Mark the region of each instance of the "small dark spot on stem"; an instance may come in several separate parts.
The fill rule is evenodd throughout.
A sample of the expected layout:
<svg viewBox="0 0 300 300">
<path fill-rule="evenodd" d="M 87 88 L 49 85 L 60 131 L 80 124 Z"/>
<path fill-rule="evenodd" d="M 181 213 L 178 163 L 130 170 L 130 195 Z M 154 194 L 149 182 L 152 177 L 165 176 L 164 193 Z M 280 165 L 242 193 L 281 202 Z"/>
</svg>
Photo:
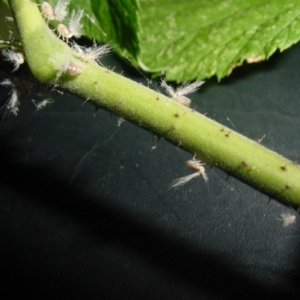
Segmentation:
<svg viewBox="0 0 300 300">
<path fill-rule="evenodd" d="M 224 132 L 225 127 L 223 127 L 219 130 L 222 132 Z"/>
<path fill-rule="evenodd" d="M 229 136 L 231 132 L 230 130 L 229 132 L 225 134 L 225 137 L 229 137 Z"/>
<path fill-rule="evenodd" d="M 159 96 L 157 96 L 156 99 L 157 101 L 160 100 Z"/>
<path fill-rule="evenodd" d="M 289 185 L 285 185 L 284 189 L 285 187 L 285 190 L 287 190 L 291 189 L 291 186 Z"/>
<path fill-rule="evenodd" d="M 170 129 L 173 130 L 175 130 L 177 128 L 176 125 L 171 125 Z"/>
<path fill-rule="evenodd" d="M 178 113 L 178 112 L 173 115 L 177 118 L 181 117 L 180 116 Z"/>
<path fill-rule="evenodd" d="M 244 161 L 242 161 L 241 164 L 242 167 L 247 167 L 248 165 L 248 163 Z"/>
<path fill-rule="evenodd" d="M 280 166 L 280 169 L 284 171 L 286 171 L 287 170 L 286 165 L 284 166 Z"/>
</svg>

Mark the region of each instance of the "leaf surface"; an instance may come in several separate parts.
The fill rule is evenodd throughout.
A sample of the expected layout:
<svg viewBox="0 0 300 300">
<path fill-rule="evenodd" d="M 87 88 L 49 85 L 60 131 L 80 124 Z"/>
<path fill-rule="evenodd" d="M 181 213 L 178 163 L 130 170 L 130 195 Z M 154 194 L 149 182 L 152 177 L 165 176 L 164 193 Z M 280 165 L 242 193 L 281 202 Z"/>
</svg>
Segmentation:
<svg viewBox="0 0 300 300">
<path fill-rule="evenodd" d="M 254 62 L 267 59 L 278 49 L 282 51 L 298 41 L 300 36 L 300 1 L 289 1 L 275 0 L 271 1 L 257 0 L 186 0 L 145 0 L 141 3 L 141 20 L 140 53 L 135 63 L 147 71 L 159 74 L 164 73 L 167 80 L 184 81 L 200 78 L 206 78 L 216 75 L 219 79 L 230 74 L 233 68 L 243 63 L 243 61 Z"/>
<path fill-rule="evenodd" d="M 82 20 L 84 27 L 84 34 L 91 39 L 109 43 L 116 52 L 130 59 L 132 64 L 157 76 L 164 74 L 167 80 L 180 82 L 211 77 L 216 75 L 219 80 L 224 77 L 229 75 L 234 68 L 246 62 L 253 63 L 267 59 L 278 49 L 282 51 L 300 40 L 300 0 L 289 1 L 275 0 L 270 1 L 264 0 L 163 0 L 121 0 L 72 0 L 69 9 L 69 13 L 74 9 L 84 9 L 86 15 Z M 48 0 L 54 6 L 58 0 Z"/>
<path fill-rule="evenodd" d="M 99 1 L 92 1 L 92 7 L 93 11 L 107 35 L 108 39 L 106 39 L 108 42 L 112 40 L 117 43 L 118 48 L 125 49 L 135 56 L 138 54 L 139 48 L 138 36 L 139 32 L 139 23 L 138 12 L 139 8 L 137 0 L 101 0 Z"/>
</svg>

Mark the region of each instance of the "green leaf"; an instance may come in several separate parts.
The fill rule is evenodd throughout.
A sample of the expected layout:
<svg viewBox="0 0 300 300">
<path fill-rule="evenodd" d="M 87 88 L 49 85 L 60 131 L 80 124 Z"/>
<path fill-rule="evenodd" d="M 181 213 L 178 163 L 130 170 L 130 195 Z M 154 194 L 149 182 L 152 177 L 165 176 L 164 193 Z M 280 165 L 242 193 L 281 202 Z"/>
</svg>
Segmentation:
<svg viewBox="0 0 300 300">
<path fill-rule="evenodd" d="M 153 72 L 157 75 L 164 73 L 167 80 L 184 81 L 200 78 L 206 78 L 216 75 L 219 79 L 230 74 L 233 68 L 243 63 L 243 61 L 254 62 L 269 58 L 278 49 L 282 51 L 298 41 L 300 37 L 300 1 L 289 1 L 275 0 L 271 1 L 255 0 L 163 0 L 141 0 L 141 16 L 140 53 L 134 63 L 149 72 Z"/>
<path fill-rule="evenodd" d="M 84 32 L 87 37 L 109 43 L 116 52 L 131 59 L 133 64 L 157 76 L 165 73 L 166 80 L 173 80 L 179 82 L 197 79 L 208 78 L 215 75 L 220 79 L 230 74 L 232 69 L 240 65 L 245 61 L 251 63 L 267 59 L 278 49 L 282 51 L 298 41 L 300 36 L 300 0 L 292 1 L 275 0 L 271 1 L 261 0 L 163 0 L 140 0 L 141 9 L 139 10 L 138 0 L 71 0 L 70 9 L 83 9 L 88 16 L 83 18 Z M 49 0 L 48 2 L 55 6 L 56 0 Z M 95 19 L 95 22 L 90 22 L 91 18 Z M 103 30 L 107 35 L 103 35 Z"/>
<path fill-rule="evenodd" d="M 100 25 L 103 27 L 109 38 L 113 40 L 119 44 L 118 46 L 119 48 L 128 50 L 134 56 L 138 54 L 139 48 L 138 36 L 139 30 L 139 25 L 138 12 L 139 8 L 137 0 L 101 0 L 99 1 L 92 1 L 92 5 L 93 11 L 98 19 L 98 20 L 102 20 Z"/>
<path fill-rule="evenodd" d="M 92 5 L 93 0 L 71 0 L 69 7 L 69 16 L 72 10 L 78 11 L 80 9 L 84 9 L 85 15 L 82 20 L 81 22 L 83 26 L 83 31 L 85 36 L 91 39 L 95 39 L 99 41 L 105 41 L 105 36 L 104 32 L 105 32 L 102 26 L 102 22 L 97 19 L 93 12 Z M 57 3 L 58 0 L 53 1 Z"/>
<path fill-rule="evenodd" d="M 139 44 L 138 40 L 139 26 L 138 11 L 139 9 L 137 0 L 71 0 L 69 7 L 69 16 L 73 9 L 77 10 L 84 9 L 85 15 L 82 20 L 84 35 L 91 39 L 95 39 L 99 41 L 110 43 L 113 48 L 119 52 L 126 50 L 134 56 L 136 56 L 139 50 Z M 54 7 L 58 0 L 47 0 Z"/>
</svg>

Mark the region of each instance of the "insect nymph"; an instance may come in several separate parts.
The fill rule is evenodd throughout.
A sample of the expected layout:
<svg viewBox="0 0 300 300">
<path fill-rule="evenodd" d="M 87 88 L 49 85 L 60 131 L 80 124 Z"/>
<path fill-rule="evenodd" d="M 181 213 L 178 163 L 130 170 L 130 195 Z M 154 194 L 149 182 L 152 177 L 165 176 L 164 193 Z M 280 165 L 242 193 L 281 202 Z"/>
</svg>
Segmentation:
<svg viewBox="0 0 300 300">
<path fill-rule="evenodd" d="M 198 177 L 198 176 L 202 176 L 206 183 L 208 182 L 208 178 L 205 171 L 204 165 L 207 165 L 199 160 L 196 160 L 194 156 L 191 160 L 186 161 L 186 163 L 187 167 L 196 172 L 190 175 L 183 177 L 179 178 L 175 180 L 171 183 L 170 188 L 178 187 L 183 185 L 192 179 Z"/>
<path fill-rule="evenodd" d="M 196 81 L 193 83 L 187 83 L 181 86 L 175 90 L 169 85 L 168 85 L 164 79 L 161 81 L 161 85 L 172 98 L 172 99 L 181 104 L 188 107 L 190 106 L 191 100 L 187 97 L 183 95 L 185 95 L 190 94 L 198 90 L 204 83 L 204 81 Z"/>
</svg>

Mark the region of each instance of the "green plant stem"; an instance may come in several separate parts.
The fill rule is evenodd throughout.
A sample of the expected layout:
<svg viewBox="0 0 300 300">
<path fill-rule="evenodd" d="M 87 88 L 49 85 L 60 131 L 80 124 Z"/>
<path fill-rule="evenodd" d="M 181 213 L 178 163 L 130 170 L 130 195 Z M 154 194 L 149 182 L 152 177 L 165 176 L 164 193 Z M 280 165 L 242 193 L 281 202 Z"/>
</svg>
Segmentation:
<svg viewBox="0 0 300 300">
<path fill-rule="evenodd" d="M 56 84 L 63 89 L 96 105 L 104 108 L 162 137 L 188 151 L 193 155 L 213 166 L 215 166 L 275 199 L 298 210 L 300 206 L 300 167 L 292 162 L 224 126 L 213 121 L 193 110 L 178 103 L 167 97 L 100 66 L 84 61 L 50 30 L 43 19 L 34 0 L 10 0 L 9 2 L 14 15 L 20 37 L 24 50 L 26 59 L 33 74 L 40 82 Z M 78 67 L 80 74 L 71 75 L 68 68 L 72 65 Z"/>
</svg>

